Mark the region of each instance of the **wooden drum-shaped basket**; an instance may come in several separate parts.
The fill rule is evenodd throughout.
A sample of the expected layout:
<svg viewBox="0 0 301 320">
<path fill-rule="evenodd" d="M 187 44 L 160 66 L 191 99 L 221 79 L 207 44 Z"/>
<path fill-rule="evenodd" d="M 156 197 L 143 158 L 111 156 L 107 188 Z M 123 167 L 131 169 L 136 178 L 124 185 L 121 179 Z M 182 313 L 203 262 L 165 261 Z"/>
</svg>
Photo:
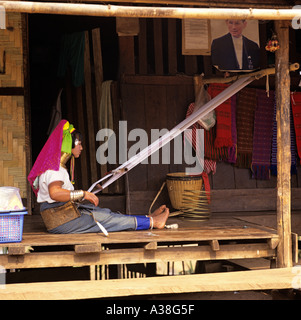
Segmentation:
<svg viewBox="0 0 301 320">
<path fill-rule="evenodd" d="M 174 209 L 180 210 L 183 205 L 183 195 L 184 191 L 191 190 L 201 190 L 202 188 L 202 179 L 201 175 L 187 175 L 187 174 L 183 172 L 179 172 L 177 173 L 171 173 L 167 174 L 166 180 L 169 197 L 172 205 Z"/>
</svg>

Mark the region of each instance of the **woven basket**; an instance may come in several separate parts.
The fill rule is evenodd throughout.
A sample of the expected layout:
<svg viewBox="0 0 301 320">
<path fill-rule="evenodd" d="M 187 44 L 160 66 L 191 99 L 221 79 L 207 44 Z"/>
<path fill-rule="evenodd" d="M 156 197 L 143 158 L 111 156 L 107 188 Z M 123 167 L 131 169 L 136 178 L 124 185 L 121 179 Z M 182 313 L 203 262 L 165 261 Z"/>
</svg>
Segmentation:
<svg viewBox="0 0 301 320">
<path fill-rule="evenodd" d="M 180 210 L 183 206 L 183 197 L 184 191 L 189 190 L 201 190 L 202 188 L 202 177 L 199 175 L 191 176 L 193 175 L 188 175 L 185 173 L 180 172 L 178 173 L 171 173 L 167 174 L 166 180 L 169 197 L 172 205 L 174 209 Z"/>
<path fill-rule="evenodd" d="M 202 220 L 207 220 L 209 219 L 211 214 L 210 205 L 209 205 L 207 196 L 206 191 L 198 190 L 185 190 L 183 194 L 183 198 L 182 205 L 179 212 L 178 216 L 186 219 L 204 221 Z"/>
</svg>

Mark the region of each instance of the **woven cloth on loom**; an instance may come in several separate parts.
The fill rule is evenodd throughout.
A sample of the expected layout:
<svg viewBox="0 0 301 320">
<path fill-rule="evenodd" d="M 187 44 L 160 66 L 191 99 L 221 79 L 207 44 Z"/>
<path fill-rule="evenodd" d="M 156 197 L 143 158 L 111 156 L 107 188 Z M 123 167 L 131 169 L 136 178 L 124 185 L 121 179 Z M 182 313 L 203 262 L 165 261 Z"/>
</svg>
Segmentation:
<svg viewBox="0 0 301 320">
<path fill-rule="evenodd" d="M 186 139 L 187 139 L 194 149 L 196 153 L 196 156 L 198 160 L 201 165 L 203 164 L 204 171 L 202 172 L 202 176 L 207 197 L 209 204 L 210 202 L 210 186 L 208 174 L 212 171 L 214 175 L 216 171 L 216 162 L 211 160 L 205 159 L 203 157 L 202 150 L 203 149 L 196 145 L 197 138 L 196 140 L 196 130 L 198 129 L 202 129 L 202 128 L 198 122 L 194 123 L 190 128 L 192 130 L 185 130 L 184 134 Z M 193 112 L 195 105 L 194 103 L 191 103 L 188 108 L 186 115 L 186 118 L 190 116 Z"/>
<path fill-rule="evenodd" d="M 271 169 L 271 174 L 275 176 L 277 175 L 277 131 L 276 110 L 276 99 L 275 101 L 274 107 L 273 122 L 273 128 L 272 145 L 271 166 L 270 171 Z M 291 174 L 296 174 L 296 164 L 297 158 L 296 149 L 295 132 L 293 118 L 292 112 L 292 108 L 290 108 L 290 126 L 291 148 Z"/>
<path fill-rule="evenodd" d="M 196 146 L 196 142 L 195 135 L 196 129 L 200 129 L 202 128 L 198 122 L 197 122 L 189 129 L 192 129 L 192 133 L 188 130 L 185 131 L 185 136 L 193 147 L 196 152 L 196 156 L 201 164 L 204 162 L 204 170 L 208 175 L 211 171 L 214 174 L 216 171 L 216 161 L 215 161 L 208 159 L 202 159 L 203 154 L 201 156 L 199 150 Z M 188 108 L 186 115 L 186 118 L 190 116 L 193 112 L 195 105 L 194 103 L 191 103 Z M 207 130 L 204 130 L 204 135 L 206 131 Z M 206 144 L 205 147 L 206 149 Z"/>
<path fill-rule="evenodd" d="M 235 165 L 237 158 L 237 138 L 236 119 L 236 95 L 235 95 L 231 97 L 231 125 L 232 143 L 233 143 L 231 147 L 228 148 L 228 162 L 230 163 L 234 163 Z"/>
<path fill-rule="evenodd" d="M 253 147 L 252 162 L 252 166 L 253 178 L 264 180 L 270 179 L 270 165 L 271 157 L 272 135 L 274 106 L 275 100 L 274 92 L 271 90 L 268 98 L 266 91 L 257 89 L 256 93 L 257 97 L 257 104 L 255 112 L 254 125 Z"/>
<path fill-rule="evenodd" d="M 244 88 L 239 92 L 237 93 L 236 114 L 237 136 L 237 157 L 236 166 L 243 168 L 250 168 L 251 166 L 253 146 L 253 139 L 254 117 L 256 105 L 256 89 L 250 88 Z"/>
<path fill-rule="evenodd" d="M 214 143 L 214 148 L 228 147 L 232 147 L 232 142 L 231 123 L 231 98 L 229 98 L 215 109 L 216 117 L 216 135 Z M 209 84 L 208 92 L 212 99 L 221 93 L 230 85 L 224 84 Z"/>
<path fill-rule="evenodd" d="M 301 163 L 301 93 L 299 92 L 294 92 L 296 93 L 291 93 L 291 102 L 293 117 L 295 131 L 296 141 L 297 150 L 300 161 Z"/>
</svg>

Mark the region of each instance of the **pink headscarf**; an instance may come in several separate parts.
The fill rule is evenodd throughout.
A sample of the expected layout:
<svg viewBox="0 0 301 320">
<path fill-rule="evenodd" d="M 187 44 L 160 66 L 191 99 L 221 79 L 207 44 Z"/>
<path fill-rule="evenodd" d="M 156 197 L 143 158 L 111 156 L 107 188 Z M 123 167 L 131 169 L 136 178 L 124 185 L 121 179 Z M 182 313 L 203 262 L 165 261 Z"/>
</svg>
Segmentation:
<svg viewBox="0 0 301 320">
<path fill-rule="evenodd" d="M 48 139 L 43 148 L 39 154 L 35 162 L 33 167 L 28 176 L 28 180 L 36 196 L 40 188 L 34 188 L 34 183 L 35 179 L 43 173 L 48 170 L 53 170 L 58 171 L 60 166 L 61 150 L 63 135 L 63 128 L 67 120 L 61 120 Z"/>
</svg>

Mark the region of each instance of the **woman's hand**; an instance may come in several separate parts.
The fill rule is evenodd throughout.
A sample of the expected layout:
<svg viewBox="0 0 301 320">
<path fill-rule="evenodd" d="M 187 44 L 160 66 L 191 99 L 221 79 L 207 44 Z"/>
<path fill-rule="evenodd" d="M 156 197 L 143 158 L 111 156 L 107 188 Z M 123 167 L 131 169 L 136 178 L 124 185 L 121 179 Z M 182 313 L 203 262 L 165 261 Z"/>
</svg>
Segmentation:
<svg viewBox="0 0 301 320">
<path fill-rule="evenodd" d="M 99 201 L 98 197 L 94 194 L 90 192 L 86 191 L 85 192 L 84 200 L 86 200 L 90 202 L 96 206 L 98 206 L 99 202 Z"/>
</svg>

